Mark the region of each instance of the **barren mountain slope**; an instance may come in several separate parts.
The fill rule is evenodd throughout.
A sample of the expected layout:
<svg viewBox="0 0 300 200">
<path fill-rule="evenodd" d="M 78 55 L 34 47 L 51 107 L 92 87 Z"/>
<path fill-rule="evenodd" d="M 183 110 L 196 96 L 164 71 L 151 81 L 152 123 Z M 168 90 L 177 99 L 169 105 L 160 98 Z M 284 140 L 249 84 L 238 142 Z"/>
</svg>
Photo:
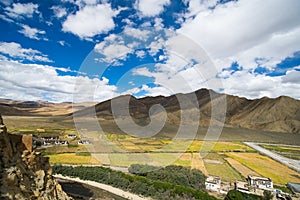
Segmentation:
<svg viewBox="0 0 300 200">
<path fill-rule="evenodd" d="M 120 110 L 124 110 L 128 109 L 122 105 L 126 105 L 126 100 L 130 97 L 129 110 L 131 116 L 135 119 L 149 123 L 149 110 L 153 105 L 158 104 L 162 105 L 164 107 L 168 114 L 167 122 L 176 125 L 180 124 L 180 111 L 183 109 L 195 109 L 195 107 L 190 105 L 180 105 L 177 97 L 182 97 L 189 98 L 193 104 L 197 106 L 200 110 L 200 126 L 209 126 L 211 118 L 211 113 L 212 99 L 215 101 L 224 103 L 225 101 L 221 101 L 222 98 L 226 98 L 226 103 L 223 105 L 218 104 L 217 109 L 214 109 L 218 116 L 220 116 L 224 107 L 226 108 L 226 120 L 225 125 L 230 126 L 248 128 L 252 129 L 279 132 L 300 133 L 300 101 L 284 96 L 273 99 L 265 97 L 260 99 L 251 100 L 235 96 L 216 93 L 210 90 L 202 89 L 194 93 L 184 94 L 178 94 L 167 97 L 160 96 L 156 97 L 147 97 L 139 99 L 131 96 L 121 96 L 98 104 L 94 107 L 86 109 L 76 112 L 76 115 L 83 116 L 93 110 L 95 110 L 98 117 L 106 119 L 112 119 L 111 101 L 113 101 L 115 109 Z"/>
</svg>

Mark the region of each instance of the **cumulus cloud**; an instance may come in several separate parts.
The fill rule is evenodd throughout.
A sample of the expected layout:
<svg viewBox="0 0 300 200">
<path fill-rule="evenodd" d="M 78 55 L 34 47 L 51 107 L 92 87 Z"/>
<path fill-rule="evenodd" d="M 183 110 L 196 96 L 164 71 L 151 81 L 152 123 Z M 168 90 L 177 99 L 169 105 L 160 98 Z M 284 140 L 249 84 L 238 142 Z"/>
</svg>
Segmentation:
<svg viewBox="0 0 300 200">
<path fill-rule="evenodd" d="M 189 13 L 186 14 L 187 20 L 182 23 L 182 27 L 177 32 L 187 36 L 192 39 L 194 43 L 205 49 L 215 64 L 217 70 L 223 82 L 225 92 L 250 98 L 255 98 L 263 96 L 275 97 L 281 95 L 286 95 L 299 98 L 296 91 L 300 89 L 295 80 L 299 72 L 291 70 L 286 76 L 275 77 L 271 77 L 264 74 L 258 75 L 252 72 L 260 65 L 267 68 L 271 71 L 275 70 L 276 65 L 286 58 L 291 56 L 300 49 L 299 36 L 300 38 L 300 25 L 299 14 L 300 2 L 296 0 L 292 0 L 287 3 L 280 0 L 255 0 L 251 1 L 243 0 L 229 2 L 225 4 L 217 4 L 216 1 L 199 1 L 189 0 Z M 237 62 L 243 69 L 234 73 L 227 73 L 222 69 L 230 67 L 233 62 Z M 258 63 L 258 59 L 263 62 Z M 211 88 L 217 90 L 220 88 Z M 210 8 L 215 6 L 215 9 Z M 191 52 L 186 54 L 193 54 Z"/>
<path fill-rule="evenodd" d="M 73 101 L 73 94 L 75 97 L 76 102 L 91 101 L 102 101 L 111 98 L 115 95 L 116 87 L 108 84 L 109 80 L 105 78 L 101 79 L 92 78 L 81 76 L 76 77 L 74 76 L 60 76 L 57 72 L 57 68 L 52 66 L 32 64 L 24 64 L 14 61 L 0 61 L 0 68 L 1 72 L 0 77 L 0 84 L 1 98 L 28 100 L 42 100 L 40 99 L 56 102 L 69 101 L 67 102 Z M 92 92 L 85 92 L 90 91 Z"/>
<path fill-rule="evenodd" d="M 133 52 L 133 50 L 130 46 L 129 48 L 129 44 L 125 44 L 124 38 L 122 36 L 114 34 L 110 34 L 109 36 L 105 37 L 103 41 L 95 45 L 94 50 L 99 53 L 100 53 L 103 58 L 102 58 L 99 60 L 108 63 L 115 63 L 119 60 L 121 59 L 121 60 L 126 58 L 128 54 Z"/>
<path fill-rule="evenodd" d="M 251 99 L 264 97 L 265 96 L 275 98 L 282 95 L 289 96 L 300 100 L 300 96 L 298 92 L 294 92 L 300 90 L 300 86 L 299 82 L 297 82 L 295 78 L 299 77 L 299 73 L 294 71 L 290 75 L 284 76 L 286 75 L 280 76 L 272 77 L 264 75 L 256 75 L 251 73 L 247 73 L 246 71 L 235 72 L 230 78 L 223 80 L 224 90 L 225 93 L 246 97 Z"/>
<path fill-rule="evenodd" d="M 213 10 L 209 9 L 199 13 L 192 19 L 183 24 L 182 28 L 178 31 L 190 37 L 205 48 L 212 57 L 217 58 L 225 58 L 231 56 L 233 56 L 267 42 L 277 35 L 291 33 L 295 28 L 300 27 L 299 12 L 300 2 L 296 0 L 292 0 L 287 3 L 280 0 L 264 0 L 266 1 L 257 0 L 249 1 L 242 0 L 238 1 L 234 1 L 223 5 L 219 5 Z M 292 38 L 295 41 L 299 38 Z"/>
<path fill-rule="evenodd" d="M 300 71 L 294 70 L 289 70 L 288 72 L 287 70 L 286 76 L 283 76 L 282 78 L 282 82 L 284 83 L 299 84 L 300 84 Z"/>
<path fill-rule="evenodd" d="M 141 27 L 140 29 L 131 27 L 130 26 L 126 26 L 124 29 L 124 33 L 127 35 L 143 41 L 146 41 L 148 39 L 151 32 L 150 31 L 146 29 L 144 31 Z"/>
<path fill-rule="evenodd" d="M 39 36 L 44 35 L 47 33 L 45 31 L 36 29 L 37 28 L 31 28 L 30 26 L 26 25 L 22 24 L 24 25 L 20 25 L 22 26 L 22 29 L 18 32 L 29 38 L 38 40 L 43 39 Z M 45 37 L 44 40 L 46 40 Z"/>
<path fill-rule="evenodd" d="M 15 59 L 15 58 L 27 60 L 32 61 L 50 62 L 54 62 L 47 57 L 47 55 L 42 54 L 40 51 L 29 48 L 30 49 L 23 48 L 19 43 L 11 42 L 0 42 L 0 53 L 7 55 Z"/>
<path fill-rule="evenodd" d="M 135 53 L 137 57 L 143 58 L 147 53 L 140 49 L 146 48 L 148 43 L 149 38 L 153 37 L 154 34 L 152 34 L 149 28 L 140 28 L 142 29 L 132 27 L 128 25 L 124 29 L 124 31 L 120 34 L 111 34 L 104 38 L 103 41 L 95 45 L 94 50 L 101 55 L 100 61 L 116 65 L 119 65 L 118 60 L 125 60 L 129 54 Z"/>
<path fill-rule="evenodd" d="M 158 15 L 163 12 L 165 6 L 169 5 L 170 4 L 170 0 L 137 0 L 136 4 L 135 5 L 136 9 L 140 11 L 142 15 L 148 17 L 152 17 Z"/>
<path fill-rule="evenodd" d="M 97 5 L 88 5 L 78 11 L 74 14 L 68 15 L 67 19 L 63 23 L 63 31 L 72 33 L 83 39 L 89 38 L 102 33 L 106 33 L 114 28 L 115 26 L 113 19 L 113 17 L 117 15 L 118 11 L 113 10 L 109 4 L 99 4 Z"/>
<path fill-rule="evenodd" d="M 11 5 L 13 6 L 6 7 L 5 10 L 5 14 L 10 17 L 12 18 L 25 17 L 32 17 L 34 13 L 38 13 L 38 5 L 36 4 L 31 3 L 23 4 L 19 3 L 15 3 Z"/>
<path fill-rule="evenodd" d="M 61 18 L 67 15 L 67 11 L 66 8 L 65 8 L 58 6 L 52 6 L 51 9 L 53 10 L 54 14 L 57 18 Z"/>
</svg>

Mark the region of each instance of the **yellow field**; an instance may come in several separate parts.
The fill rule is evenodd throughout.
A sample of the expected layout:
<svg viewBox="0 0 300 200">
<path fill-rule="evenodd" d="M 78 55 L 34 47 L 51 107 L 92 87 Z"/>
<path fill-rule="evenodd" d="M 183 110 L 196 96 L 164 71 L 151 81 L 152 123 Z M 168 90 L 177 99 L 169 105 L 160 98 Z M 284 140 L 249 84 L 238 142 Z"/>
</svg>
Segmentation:
<svg viewBox="0 0 300 200">
<path fill-rule="evenodd" d="M 191 166 L 192 169 L 197 169 L 201 171 L 206 175 L 208 175 L 208 173 L 205 167 L 203 160 L 200 156 L 199 153 L 192 153 L 192 157 Z"/>
<path fill-rule="evenodd" d="M 46 152 L 51 154 L 56 153 L 58 154 L 63 153 L 70 153 L 83 152 L 87 152 L 87 150 L 86 145 L 75 145 L 74 147 L 62 146 L 56 146 L 48 147 L 46 150 Z"/>
<path fill-rule="evenodd" d="M 46 157 L 49 157 L 51 165 L 52 164 L 75 164 L 73 165 L 82 164 L 102 164 L 97 160 L 95 159 L 91 156 L 87 156 L 77 155 L 74 153 L 66 153 L 62 154 L 49 155 Z"/>
<path fill-rule="evenodd" d="M 286 166 L 280 163 L 275 161 L 268 157 L 255 153 L 226 153 L 226 155 L 230 157 L 256 172 L 262 176 L 271 178 L 275 184 L 284 185 L 288 182 L 300 182 L 300 174 L 295 171 L 292 170 Z"/>
<path fill-rule="evenodd" d="M 240 173 L 246 178 L 248 175 L 252 175 L 259 176 L 259 174 L 258 174 L 252 170 L 246 167 L 237 161 L 232 158 L 229 157 L 224 159 L 236 170 Z"/>
<path fill-rule="evenodd" d="M 185 140 L 177 140 L 157 139 L 153 138 L 149 139 L 136 138 L 134 137 L 121 135 L 111 134 L 106 134 L 107 138 L 122 149 L 132 152 L 136 151 L 137 152 L 182 152 L 186 151 L 187 152 L 196 153 L 200 151 L 200 150 L 204 151 L 225 152 L 237 151 L 248 152 L 254 151 L 254 150 L 240 142 L 223 142 L 219 141 L 215 142 L 211 142 L 205 141 L 205 147 L 209 147 L 209 149 L 202 149 L 203 147 L 204 141 L 200 140 L 195 140 L 191 141 Z"/>
</svg>

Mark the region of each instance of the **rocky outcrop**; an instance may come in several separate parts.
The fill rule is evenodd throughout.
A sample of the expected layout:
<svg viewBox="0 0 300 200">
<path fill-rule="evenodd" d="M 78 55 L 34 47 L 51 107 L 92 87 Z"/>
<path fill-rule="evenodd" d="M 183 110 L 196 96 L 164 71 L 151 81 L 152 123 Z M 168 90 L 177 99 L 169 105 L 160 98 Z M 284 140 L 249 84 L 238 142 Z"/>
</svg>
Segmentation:
<svg viewBox="0 0 300 200">
<path fill-rule="evenodd" d="M 54 180 L 48 158 L 44 157 L 38 153 L 32 150 L 32 136 L 29 135 L 25 136 L 8 134 L 0 114 L 0 199 L 11 199 L 26 200 L 30 199 L 43 200 L 68 200 L 70 199 L 62 189 L 60 185 Z"/>
</svg>

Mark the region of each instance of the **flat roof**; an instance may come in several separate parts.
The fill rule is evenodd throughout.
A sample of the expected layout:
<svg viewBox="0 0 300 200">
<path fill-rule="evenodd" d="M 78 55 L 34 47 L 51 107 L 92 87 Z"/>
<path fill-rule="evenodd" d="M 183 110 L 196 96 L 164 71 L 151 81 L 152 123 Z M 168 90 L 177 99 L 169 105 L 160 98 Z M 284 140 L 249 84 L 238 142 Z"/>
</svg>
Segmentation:
<svg viewBox="0 0 300 200">
<path fill-rule="evenodd" d="M 248 175 L 249 178 L 252 179 L 267 180 L 268 181 L 272 179 L 264 177 L 262 177 L 254 176 Z"/>
</svg>

